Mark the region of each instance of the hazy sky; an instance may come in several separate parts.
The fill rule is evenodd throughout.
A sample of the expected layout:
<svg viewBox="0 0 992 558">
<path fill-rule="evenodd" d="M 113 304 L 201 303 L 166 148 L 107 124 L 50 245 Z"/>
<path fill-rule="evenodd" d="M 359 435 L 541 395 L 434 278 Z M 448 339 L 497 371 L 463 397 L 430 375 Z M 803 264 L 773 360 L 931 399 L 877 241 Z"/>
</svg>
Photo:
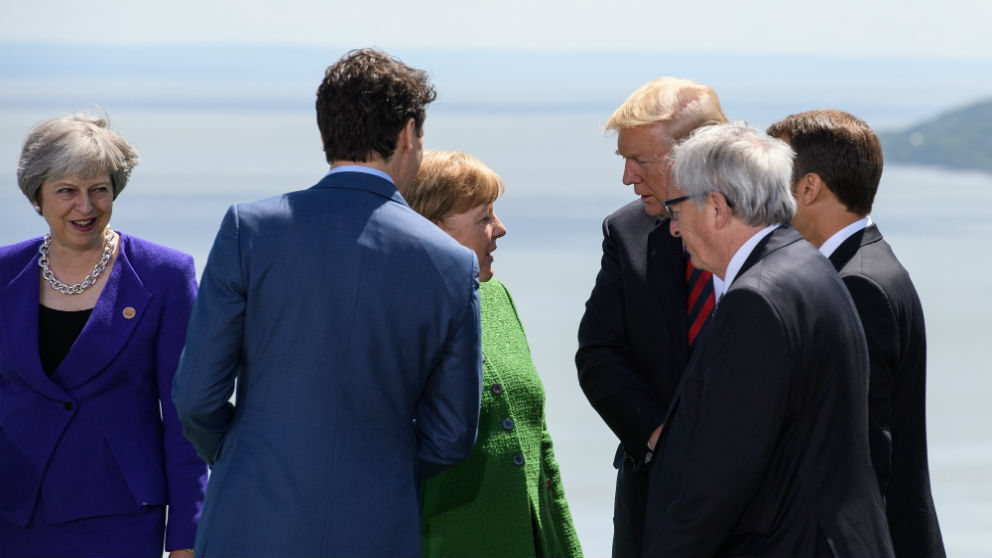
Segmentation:
<svg viewBox="0 0 992 558">
<path fill-rule="evenodd" d="M 355 47 L 373 45 L 388 49 L 406 47 L 483 48 L 596 49 L 821 54 L 856 54 L 905 57 L 992 59 L 992 3 L 985 0 L 841 0 L 810 2 L 799 0 L 716 0 L 712 1 L 616 0 L 505 0 L 481 2 L 462 0 L 369 0 L 365 1 L 289 0 L 89 0 L 85 2 L 62 0 L 0 0 L 0 40 L 102 43 L 280 43 Z"/>
</svg>

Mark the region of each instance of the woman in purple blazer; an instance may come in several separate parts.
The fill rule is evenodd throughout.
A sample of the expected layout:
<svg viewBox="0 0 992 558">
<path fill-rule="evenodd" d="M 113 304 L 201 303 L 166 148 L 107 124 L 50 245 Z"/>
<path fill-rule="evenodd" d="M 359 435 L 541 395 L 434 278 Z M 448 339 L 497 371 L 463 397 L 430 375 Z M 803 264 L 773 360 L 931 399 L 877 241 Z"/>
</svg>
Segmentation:
<svg viewBox="0 0 992 558">
<path fill-rule="evenodd" d="M 109 229 L 112 205 L 139 159 L 136 150 L 99 119 L 78 115 L 47 120 L 32 129 L 24 143 L 17 172 L 19 187 L 50 227 L 48 235 L 0 248 L 0 556 L 161 556 L 163 547 L 174 557 L 190 556 L 207 468 L 184 438 L 169 394 L 196 291 L 194 265 L 191 256 Z"/>
</svg>

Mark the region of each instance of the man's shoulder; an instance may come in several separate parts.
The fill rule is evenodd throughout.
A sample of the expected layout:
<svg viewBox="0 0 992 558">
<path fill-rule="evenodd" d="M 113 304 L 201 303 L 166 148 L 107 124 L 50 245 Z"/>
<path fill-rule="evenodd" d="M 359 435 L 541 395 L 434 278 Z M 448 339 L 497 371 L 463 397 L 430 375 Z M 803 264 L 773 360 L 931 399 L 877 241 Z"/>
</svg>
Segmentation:
<svg viewBox="0 0 992 558">
<path fill-rule="evenodd" d="M 728 290 L 738 288 L 748 288 L 756 291 L 774 294 L 783 292 L 790 287 L 801 290 L 806 286 L 820 285 L 828 288 L 839 287 L 840 279 L 830 263 L 815 247 L 804 241 L 791 227 L 783 226 L 771 232 L 765 242 L 760 243 L 756 249 L 760 251 L 754 264 L 742 271 Z"/>
<path fill-rule="evenodd" d="M 380 206 L 409 207 L 391 195 L 396 193 L 395 187 L 388 182 L 376 176 L 359 173 L 340 173 L 326 177 L 313 186 L 283 193 L 251 201 L 234 204 L 229 211 L 234 213 L 239 221 L 274 222 L 296 218 L 309 213 L 327 212 L 329 208 L 336 206 L 337 210 L 330 210 L 341 218 L 353 215 L 356 219 Z M 375 184 L 378 188 L 363 187 L 364 182 Z M 347 181 L 348 176 L 356 177 L 357 181 Z"/>
<path fill-rule="evenodd" d="M 474 276 L 478 274 L 477 256 L 433 223 L 403 203 L 386 202 L 371 215 L 365 226 L 366 231 L 375 230 L 380 240 L 380 247 L 407 261 L 419 261 L 435 268 L 443 275 L 467 273 Z"/>
<path fill-rule="evenodd" d="M 872 245 L 858 251 L 839 272 L 844 285 L 859 308 L 886 308 L 897 313 L 922 314 L 922 305 L 918 293 L 908 273 L 888 247 Z"/>
<path fill-rule="evenodd" d="M 725 313 L 731 310 L 756 315 L 754 307 L 763 306 L 781 324 L 791 330 L 795 327 L 807 328 L 816 323 L 825 324 L 830 323 L 845 328 L 857 323 L 857 314 L 851 298 L 832 264 L 812 245 L 802 240 L 794 241 L 794 230 L 784 228 L 774 231 L 770 243 L 773 247 L 761 253 L 759 259 L 735 278 L 717 308 L 717 313 Z M 847 337 L 850 331 L 829 331 L 822 334 L 828 337 Z M 752 327 L 751 317 L 741 320 L 741 328 Z"/>
<path fill-rule="evenodd" d="M 655 228 L 661 220 L 660 218 L 648 215 L 645 211 L 643 202 L 635 200 L 626 204 L 607 216 L 604 220 L 604 224 L 612 229 L 622 232 L 640 230 L 651 230 Z"/>
<path fill-rule="evenodd" d="M 880 238 L 874 241 L 860 245 L 853 254 L 840 268 L 837 272 L 843 277 L 852 277 L 859 276 L 868 278 L 882 285 L 890 285 L 905 282 L 911 284 L 908 272 L 893 252 L 890 246 L 884 239 Z"/>
</svg>

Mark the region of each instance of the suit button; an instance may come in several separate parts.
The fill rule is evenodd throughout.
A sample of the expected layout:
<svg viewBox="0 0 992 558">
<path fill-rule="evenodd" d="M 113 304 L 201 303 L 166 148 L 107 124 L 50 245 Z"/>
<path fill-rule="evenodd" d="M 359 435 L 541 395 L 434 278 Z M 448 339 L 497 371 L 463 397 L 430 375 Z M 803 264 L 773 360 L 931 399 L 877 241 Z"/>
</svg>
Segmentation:
<svg viewBox="0 0 992 558">
<path fill-rule="evenodd" d="M 65 410 L 70 411 L 73 409 L 73 403 L 71 402 L 65 402 L 64 405 Z"/>
<path fill-rule="evenodd" d="M 522 454 L 518 453 L 513 456 L 513 463 L 518 466 L 522 466 L 524 463 L 524 458 Z"/>
<path fill-rule="evenodd" d="M 502 421 L 502 425 L 504 429 L 508 430 L 512 430 L 514 426 L 514 422 L 512 418 L 507 417 Z"/>
<path fill-rule="evenodd" d="M 503 392 L 503 388 L 501 384 L 499 383 L 494 383 L 491 388 L 491 392 L 495 395 L 501 395 Z"/>
</svg>

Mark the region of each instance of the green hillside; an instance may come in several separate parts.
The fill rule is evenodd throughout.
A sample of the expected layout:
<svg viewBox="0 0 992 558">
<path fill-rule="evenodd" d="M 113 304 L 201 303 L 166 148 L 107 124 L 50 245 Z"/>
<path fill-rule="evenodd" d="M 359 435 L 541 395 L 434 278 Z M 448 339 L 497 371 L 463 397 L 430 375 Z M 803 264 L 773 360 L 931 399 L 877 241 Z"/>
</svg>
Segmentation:
<svg viewBox="0 0 992 558">
<path fill-rule="evenodd" d="M 963 170 L 978 170 L 992 173 L 992 99 L 939 115 L 932 120 L 921 123 L 899 132 L 879 133 L 886 162 L 891 163 L 938 166 L 943 168 Z"/>
</svg>

